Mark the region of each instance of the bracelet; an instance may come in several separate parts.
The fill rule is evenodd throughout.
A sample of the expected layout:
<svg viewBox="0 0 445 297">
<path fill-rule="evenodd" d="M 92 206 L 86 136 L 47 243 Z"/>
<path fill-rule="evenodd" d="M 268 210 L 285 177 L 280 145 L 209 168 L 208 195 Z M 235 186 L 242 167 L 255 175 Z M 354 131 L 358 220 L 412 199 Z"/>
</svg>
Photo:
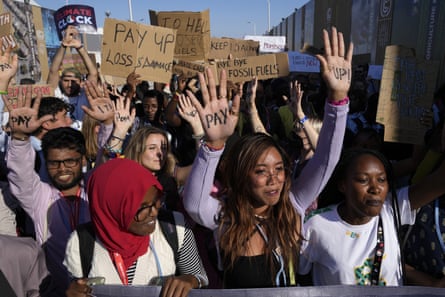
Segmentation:
<svg viewBox="0 0 445 297">
<path fill-rule="evenodd" d="M 77 48 L 78 51 L 84 47 L 82 44 L 81 46 Z"/>
<path fill-rule="evenodd" d="M 202 288 L 202 284 L 201 279 L 196 275 L 192 275 L 197 279 L 198 285 L 198 289 L 201 289 Z"/>
<path fill-rule="evenodd" d="M 192 134 L 192 138 L 196 140 L 198 140 L 202 139 L 205 135 L 206 134 L 202 133 L 197 135 Z"/>
<path fill-rule="evenodd" d="M 8 91 L 0 91 L 0 95 L 8 95 Z"/>
<path fill-rule="evenodd" d="M 12 139 L 22 141 L 26 141 L 30 138 L 29 137 L 28 135 L 24 135 L 21 137 L 17 137 L 16 135 L 12 134 L 11 137 Z"/>
<path fill-rule="evenodd" d="M 125 139 L 123 138 L 118 137 L 114 135 L 113 136 L 112 134 L 111 139 L 116 139 L 120 141 L 124 142 Z"/>
<path fill-rule="evenodd" d="M 330 103 L 332 105 L 338 106 L 345 105 L 349 103 L 349 97 L 345 97 L 344 99 L 337 101 L 331 100 L 333 99 L 328 99 L 328 103 Z"/>
<path fill-rule="evenodd" d="M 309 118 L 305 115 L 302 119 L 299 119 L 299 123 L 302 125 L 304 125 L 304 124 L 308 119 Z"/>
<path fill-rule="evenodd" d="M 209 148 L 210 151 L 218 151 L 224 148 L 224 145 L 220 147 L 215 147 L 210 145 L 206 142 L 204 142 L 205 146 L 208 148 Z"/>
<path fill-rule="evenodd" d="M 107 143 L 106 145 L 105 143 L 104 149 L 106 154 L 107 152 L 108 156 L 110 153 L 116 154 L 120 154 L 118 155 L 122 154 L 122 150 L 121 148 L 117 149 L 113 149 L 115 148 L 111 146 Z"/>
</svg>

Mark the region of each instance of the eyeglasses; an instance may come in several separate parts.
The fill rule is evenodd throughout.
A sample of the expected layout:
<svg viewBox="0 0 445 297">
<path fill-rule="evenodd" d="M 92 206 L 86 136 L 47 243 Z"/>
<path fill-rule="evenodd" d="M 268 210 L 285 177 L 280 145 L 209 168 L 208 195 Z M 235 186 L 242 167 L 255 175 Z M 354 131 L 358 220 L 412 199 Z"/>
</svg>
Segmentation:
<svg viewBox="0 0 445 297">
<path fill-rule="evenodd" d="M 146 220 L 152 213 L 153 209 L 159 210 L 162 207 L 163 203 L 163 198 L 157 198 L 153 203 L 146 205 L 142 205 L 138 210 L 135 215 L 134 219 L 136 222 L 140 222 Z"/>
<path fill-rule="evenodd" d="M 255 171 L 256 178 L 262 181 L 267 181 L 271 179 L 273 178 L 271 177 L 276 177 L 279 181 L 283 181 L 285 179 L 286 173 L 286 169 L 283 167 L 278 167 L 280 168 L 275 168 L 272 172 L 264 169 L 256 170 Z"/>
<path fill-rule="evenodd" d="M 47 160 L 46 162 L 48 170 L 49 169 L 59 169 L 62 162 L 65 168 L 71 168 L 77 166 L 82 158 L 83 157 L 78 157 L 80 158 L 71 158 L 63 160 Z"/>
</svg>

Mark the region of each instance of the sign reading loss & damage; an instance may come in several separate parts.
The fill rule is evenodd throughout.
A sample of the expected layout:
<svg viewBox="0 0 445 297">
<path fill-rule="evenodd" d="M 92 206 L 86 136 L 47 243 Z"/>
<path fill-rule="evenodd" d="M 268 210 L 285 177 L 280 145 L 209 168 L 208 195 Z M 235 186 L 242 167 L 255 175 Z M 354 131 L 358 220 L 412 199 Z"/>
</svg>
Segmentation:
<svg viewBox="0 0 445 297">
<path fill-rule="evenodd" d="M 136 73 L 141 75 L 141 79 L 167 83 L 170 81 L 172 71 L 174 51 L 176 39 L 176 34 L 174 30 L 167 28 L 145 25 L 136 23 L 107 18 L 105 21 L 103 45 L 102 50 L 102 61 L 101 65 L 103 74 L 121 77 L 127 77 L 134 69 Z"/>
</svg>

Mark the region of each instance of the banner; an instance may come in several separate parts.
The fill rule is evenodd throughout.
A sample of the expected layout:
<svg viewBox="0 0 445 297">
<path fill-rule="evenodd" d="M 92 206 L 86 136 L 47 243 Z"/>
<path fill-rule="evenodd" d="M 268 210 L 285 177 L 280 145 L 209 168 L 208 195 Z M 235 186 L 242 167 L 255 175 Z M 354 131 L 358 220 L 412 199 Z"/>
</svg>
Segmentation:
<svg viewBox="0 0 445 297">
<path fill-rule="evenodd" d="M 211 44 L 210 48 L 209 59 L 228 59 L 230 54 L 234 58 L 241 58 L 250 56 L 254 56 L 258 55 L 259 49 L 259 41 L 246 40 L 227 38 L 211 38 Z"/>
<path fill-rule="evenodd" d="M 249 40 L 258 41 L 260 45 L 259 52 L 262 53 L 276 53 L 283 52 L 285 51 L 286 43 L 286 37 L 284 36 L 254 36 L 248 35 L 244 37 L 244 40 Z"/>
<path fill-rule="evenodd" d="M 378 297 L 382 296 L 393 297 L 435 297 L 444 296 L 444 289 L 440 288 L 413 286 L 397 287 L 375 286 L 355 286 L 340 285 L 336 286 L 318 286 L 298 287 L 276 288 L 229 289 L 194 289 L 189 292 L 188 297 L 269 297 L 273 296 L 292 297 L 336 297 L 341 296 L 356 297 L 369 296 Z M 161 293 L 161 286 L 134 286 L 112 285 L 99 285 L 93 287 L 92 295 L 99 297 L 119 297 L 123 296 L 142 297 L 159 297 Z"/>
<path fill-rule="evenodd" d="M 169 83 L 171 78 L 173 63 L 173 59 L 176 37 L 175 30 L 156 26 L 149 26 L 138 23 L 119 20 L 110 18 L 106 18 L 105 20 L 101 59 L 101 71 L 103 75 L 110 75 L 125 78 L 133 71 L 141 75 L 141 80 L 146 80 L 164 83 Z"/>
<path fill-rule="evenodd" d="M 265 79 L 274 78 L 282 76 L 287 76 L 289 73 L 289 68 L 287 54 L 283 53 L 281 54 L 275 54 L 263 55 L 238 59 L 226 60 L 217 61 L 218 74 L 221 68 L 225 68 L 227 75 L 227 80 L 234 82 L 241 82 L 248 81 L 256 77 L 260 80 Z"/>
<path fill-rule="evenodd" d="M 151 10 L 149 11 L 151 24 L 155 26 L 159 26 L 176 30 L 176 43 L 174 52 L 175 58 L 189 61 L 206 60 L 208 59 L 210 47 L 210 24 L 209 9 L 201 12 L 158 12 Z"/>
<path fill-rule="evenodd" d="M 54 19 L 55 21 L 59 39 L 62 40 L 64 30 L 70 25 L 75 26 L 80 33 L 93 33 L 97 31 L 96 19 L 95 17 L 94 8 L 89 6 L 83 5 L 66 5 L 57 10 L 54 15 Z"/>
<path fill-rule="evenodd" d="M 414 144 L 423 144 L 425 132 L 428 128 L 421 124 L 420 119 L 424 111 L 431 108 L 432 105 L 439 63 L 434 61 L 427 61 L 415 58 L 414 49 L 408 48 L 401 46 L 393 45 L 386 47 L 378 104 L 376 121 L 379 122 L 385 126 L 384 140 L 390 142 L 396 142 Z"/>
<path fill-rule="evenodd" d="M 289 70 L 292 72 L 298 72 L 319 73 L 320 71 L 320 65 L 319 60 L 315 57 L 311 55 L 301 53 L 297 51 L 289 51 L 291 52 L 287 52 L 289 61 Z"/>
</svg>

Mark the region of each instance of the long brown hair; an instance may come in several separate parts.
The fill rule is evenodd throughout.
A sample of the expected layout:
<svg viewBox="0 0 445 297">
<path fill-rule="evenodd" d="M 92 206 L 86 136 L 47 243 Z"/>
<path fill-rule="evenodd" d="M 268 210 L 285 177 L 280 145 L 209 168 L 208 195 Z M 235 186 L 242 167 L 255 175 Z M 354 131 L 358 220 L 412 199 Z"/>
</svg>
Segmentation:
<svg viewBox="0 0 445 297">
<path fill-rule="evenodd" d="M 222 170 L 228 191 L 227 198 L 223 206 L 219 225 L 220 245 L 224 256 L 223 260 L 226 268 L 232 267 L 237 258 L 244 253 L 248 241 L 257 223 L 252 205 L 254 205 L 255 199 L 251 190 L 250 182 L 246 178 L 255 167 L 262 154 L 270 148 L 276 148 L 281 156 L 286 170 L 284 185 L 278 203 L 269 209 L 268 218 L 262 225 L 267 235 L 270 244 L 266 244 L 264 252 L 270 264 L 272 275 L 277 272 L 273 262 L 272 251 L 279 247 L 286 266 L 291 262 L 295 269 L 298 265 L 298 258 L 301 236 L 300 237 L 301 219 L 291 202 L 289 195 L 291 180 L 289 172 L 290 166 L 287 155 L 274 139 L 266 134 L 256 133 L 256 134 L 244 136 L 236 142 L 228 152 L 222 163 Z"/>
<path fill-rule="evenodd" d="M 164 136 L 167 144 L 167 154 L 165 157 L 166 161 L 159 172 L 155 172 L 157 176 L 159 173 L 170 172 L 172 165 L 174 168 L 174 158 L 171 158 L 170 145 L 168 139 L 167 133 L 163 130 L 159 128 L 151 126 L 145 126 L 140 128 L 134 133 L 130 139 L 128 144 L 126 147 L 124 152 L 125 158 L 133 160 L 137 162 L 142 165 L 142 156 L 146 148 L 145 144 L 148 137 L 153 134 L 159 134 Z"/>
</svg>

